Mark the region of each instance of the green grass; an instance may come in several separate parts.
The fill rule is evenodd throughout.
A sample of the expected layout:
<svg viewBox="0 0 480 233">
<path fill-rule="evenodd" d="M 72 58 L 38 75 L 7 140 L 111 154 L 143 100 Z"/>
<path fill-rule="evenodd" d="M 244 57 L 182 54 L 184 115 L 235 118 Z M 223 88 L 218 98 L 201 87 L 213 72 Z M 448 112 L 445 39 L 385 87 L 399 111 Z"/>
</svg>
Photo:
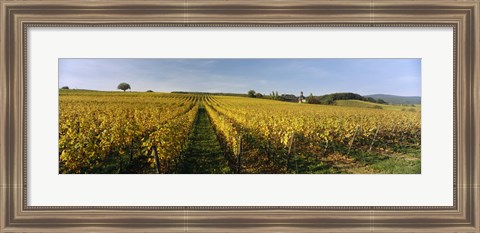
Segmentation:
<svg viewBox="0 0 480 233">
<path fill-rule="evenodd" d="M 421 174 L 421 152 L 420 148 L 406 147 L 397 147 L 393 151 L 385 152 L 360 152 L 352 153 L 352 156 L 357 160 L 358 166 L 352 168 L 346 171 L 348 173 L 361 173 L 357 170 L 367 167 L 371 172 L 361 172 L 364 173 L 389 174 Z"/>
<path fill-rule="evenodd" d="M 230 173 L 228 162 L 224 155 L 224 150 L 221 146 L 218 140 L 203 103 L 200 103 L 197 117 L 187 143 L 187 148 L 182 155 L 182 162 L 179 167 L 180 169 L 179 173 L 186 174 L 223 174 Z"/>
<path fill-rule="evenodd" d="M 420 174 L 421 172 L 421 162 L 420 164 L 421 156 L 421 152 L 420 148 L 406 147 L 399 147 L 394 149 L 394 152 L 393 152 L 387 156 L 388 158 L 379 162 L 372 164 L 372 168 L 378 171 L 378 173 L 399 174 L 413 174 L 411 173 Z"/>
</svg>

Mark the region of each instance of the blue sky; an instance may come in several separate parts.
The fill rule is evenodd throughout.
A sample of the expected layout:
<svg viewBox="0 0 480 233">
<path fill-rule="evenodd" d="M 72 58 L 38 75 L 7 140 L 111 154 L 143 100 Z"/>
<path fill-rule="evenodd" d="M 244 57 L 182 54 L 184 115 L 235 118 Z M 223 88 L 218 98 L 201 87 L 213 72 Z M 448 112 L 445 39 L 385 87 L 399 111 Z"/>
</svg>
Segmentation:
<svg viewBox="0 0 480 233">
<path fill-rule="evenodd" d="M 388 94 L 406 96 L 421 96 L 421 59 L 416 59 L 59 59 L 59 87 L 68 86 L 72 88 L 111 91 L 115 91 L 118 84 L 125 81 L 130 84 L 133 91 L 141 91 L 152 90 L 156 92 L 187 91 L 210 92 L 246 93 L 252 89 L 258 92 L 267 94 L 273 92 L 299 94 L 301 90 L 306 95 L 312 94 L 319 95 L 337 92 L 354 92 L 362 95 L 375 94 Z"/>
</svg>

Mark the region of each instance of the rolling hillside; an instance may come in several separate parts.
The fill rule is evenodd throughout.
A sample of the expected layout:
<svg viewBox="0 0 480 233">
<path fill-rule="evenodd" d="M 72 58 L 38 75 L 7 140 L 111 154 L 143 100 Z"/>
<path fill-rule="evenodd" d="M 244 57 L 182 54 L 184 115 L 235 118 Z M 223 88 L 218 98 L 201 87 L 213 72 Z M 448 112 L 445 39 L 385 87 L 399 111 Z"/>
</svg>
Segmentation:
<svg viewBox="0 0 480 233">
<path fill-rule="evenodd" d="M 413 112 L 420 111 L 421 109 L 419 105 L 412 106 L 392 105 L 380 104 L 357 100 L 337 100 L 334 105 L 341 106 L 351 107 L 366 108 L 381 109 L 392 110 L 405 111 L 409 111 Z"/>
<path fill-rule="evenodd" d="M 373 95 L 367 95 L 364 97 L 370 97 L 376 99 L 381 99 L 385 101 L 390 104 L 413 104 L 418 105 L 416 104 L 421 104 L 421 97 L 419 96 L 399 96 L 391 95 L 379 94 L 375 94 Z"/>
</svg>

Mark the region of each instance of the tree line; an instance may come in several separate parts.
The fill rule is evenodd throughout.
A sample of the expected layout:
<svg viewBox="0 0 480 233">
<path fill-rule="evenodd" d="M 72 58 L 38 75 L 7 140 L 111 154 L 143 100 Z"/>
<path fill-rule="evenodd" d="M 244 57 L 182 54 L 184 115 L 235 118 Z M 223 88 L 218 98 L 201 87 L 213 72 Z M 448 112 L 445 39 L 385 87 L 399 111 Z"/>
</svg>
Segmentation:
<svg viewBox="0 0 480 233">
<path fill-rule="evenodd" d="M 348 93 L 335 93 L 319 96 L 315 96 L 311 93 L 307 98 L 306 96 L 306 102 L 310 104 L 319 104 L 330 105 L 334 104 L 336 100 L 357 100 L 381 104 L 388 104 L 387 102 L 381 99 L 375 99 L 371 97 L 367 97 L 354 93 L 346 92 Z M 296 102 L 299 100 L 286 97 L 290 95 L 282 95 L 284 94 L 279 95 L 278 91 L 272 91 L 268 96 L 258 93 L 254 90 L 249 90 L 246 96 L 253 98 L 266 98 L 283 101 Z M 298 98 L 297 96 L 294 97 Z"/>
</svg>

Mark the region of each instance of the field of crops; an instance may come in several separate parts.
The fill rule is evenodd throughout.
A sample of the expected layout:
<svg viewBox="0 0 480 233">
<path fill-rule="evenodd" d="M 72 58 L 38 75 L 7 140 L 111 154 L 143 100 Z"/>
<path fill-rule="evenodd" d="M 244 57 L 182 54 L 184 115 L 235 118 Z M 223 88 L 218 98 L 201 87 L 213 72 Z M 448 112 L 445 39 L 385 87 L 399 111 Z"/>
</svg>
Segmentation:
<svg viewBox="0 0 480 233">
<path fill-rule="evenodd" d="M 184 142 L 193 124 L 198 106 L 198 102 L 195 97 L 144 93 L 140 94 L 131 93 L 76 92 L 63 92 L 60 96 L 59 137 L 60 173 L 155 173 L 157 168 L 155 158 L 151 153 L 157 153 L 161 161 L 159 168 L 160 172 L 169 173 L 173 172 L 169 164 L 175 162 L 183 147 Z"/>
<path fill-rule="evenodd" d="M 135 93 L 76 91 L 61 91 L 60 96 L 60 114 L 59 143 L 60 173 L 227 173 L 272 174 L 297 173 L 302 174 L 331 173 L 420 173 L 420 154 L 421 124 L 419 107 L 412 111 L 402 111 L 387 109 L 290 103 L 267 99 L 225 96 L 149 93 Z"/>
</svg>

